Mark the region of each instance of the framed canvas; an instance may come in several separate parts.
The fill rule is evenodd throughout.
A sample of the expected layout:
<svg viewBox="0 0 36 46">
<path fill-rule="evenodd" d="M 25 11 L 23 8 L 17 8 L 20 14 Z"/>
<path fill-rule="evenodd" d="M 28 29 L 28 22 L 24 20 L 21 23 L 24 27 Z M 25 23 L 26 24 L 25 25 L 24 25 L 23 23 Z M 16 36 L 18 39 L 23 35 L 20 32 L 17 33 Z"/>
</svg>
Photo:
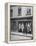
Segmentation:
<svg viewBox="0 0 36 46">
<path fill-rule="evenodd" d="M 35 41 L 36 39 L 36 4 L 32 4 L 22 3 L 6 3 L 5 6 L 5 41 L 8 43 L 17 43 L 22 42 L 20 43 L 24 42 L 28 42 Z"/>
</svg>

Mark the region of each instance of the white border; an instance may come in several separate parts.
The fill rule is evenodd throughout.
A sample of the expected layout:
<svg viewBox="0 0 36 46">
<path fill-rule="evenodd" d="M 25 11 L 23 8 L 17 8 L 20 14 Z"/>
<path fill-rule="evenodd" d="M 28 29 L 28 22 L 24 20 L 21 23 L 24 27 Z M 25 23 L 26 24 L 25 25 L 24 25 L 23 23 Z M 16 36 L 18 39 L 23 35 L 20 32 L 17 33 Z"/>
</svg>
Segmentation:
<svg viewBox="0 0 36 46">
<path fill-rule="evenodd" d="M 8 43 L 17 43 L 28 42 L 34 41 L 35 40 L 31 40 L 21 41 L 10 41 L 10 5 L 20 5 L 29 6 L 33 6 L 33 4 L 29 4 L 19 3 L 8 3 Z M 33 31 L 33 33 L 34 33 L 34 32 Z"/>
</svg>

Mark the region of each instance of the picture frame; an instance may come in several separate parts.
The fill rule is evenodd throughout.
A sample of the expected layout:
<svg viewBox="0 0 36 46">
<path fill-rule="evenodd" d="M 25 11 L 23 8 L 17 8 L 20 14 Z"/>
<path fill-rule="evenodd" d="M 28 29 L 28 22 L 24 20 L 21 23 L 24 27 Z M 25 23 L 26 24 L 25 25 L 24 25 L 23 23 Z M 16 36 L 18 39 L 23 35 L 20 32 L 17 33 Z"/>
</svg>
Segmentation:
<svg viewBox="0 0 36 46">
<path fill-rule="evenodd" d="M 29 42 L 30 41 L 31 42 L 31 41 L 35 41 L 36 40 L 36 26 L 35 26 L 36 24 L 35 23 L 36 23 L 35 17 L 36 18 L 35 14 L 36 15 L 36 12 L 35 11 L 36 11 L 36 5 L 35 4 L 28 4 L 28 3 L 7 3 L 5 4 L 5 40 L 7 43 L 22 43 L 22 42 Z M 19 11 L 18 8 L 19 8 Z M 20 9 L 21 8 L 21 9 Z M 35 20 L 35 21 L 34 20 Z M 34 22 L 35 22 L 35 23 Z M 24 25 L 24 26 L 23 26 Z M 29 32 L 30 31 L 30 32 Z M 32 32 L 32 33 L 31 32 Z M 25 37 L 24 37 L 25 36 Z M 29 37 L 28 36 L 29 36 Z"/>
</svg>

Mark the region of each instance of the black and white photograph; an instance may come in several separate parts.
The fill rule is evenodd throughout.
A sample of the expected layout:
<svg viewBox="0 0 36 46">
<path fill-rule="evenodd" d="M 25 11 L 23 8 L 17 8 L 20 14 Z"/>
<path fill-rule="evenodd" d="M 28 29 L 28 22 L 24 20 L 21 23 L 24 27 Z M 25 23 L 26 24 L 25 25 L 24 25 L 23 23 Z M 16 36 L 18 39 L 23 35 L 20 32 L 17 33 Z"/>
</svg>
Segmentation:
<svg viewBox="0 0 36 46">
<path fill-rule="evenodd" d="M 10 5 L 10 40 L 14 41 L 17 40 L 17 41 L 20 40 L 33 40 L 33 32 L 32 28 L 33 30 L 33 24 L 32 26 L 33 21 L 32 10 L 33 9 L 30 5 L 30 8 L 29 6 L 25 6 L 13 5 L 14 6 Z"/>
</svg>

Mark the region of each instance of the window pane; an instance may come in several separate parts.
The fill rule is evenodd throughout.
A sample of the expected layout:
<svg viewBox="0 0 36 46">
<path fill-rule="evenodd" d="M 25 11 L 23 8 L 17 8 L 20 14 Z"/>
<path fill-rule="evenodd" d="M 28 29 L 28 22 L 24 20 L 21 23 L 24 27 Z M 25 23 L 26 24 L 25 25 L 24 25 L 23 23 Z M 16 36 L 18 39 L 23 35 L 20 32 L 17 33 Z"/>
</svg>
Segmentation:
<svg viewBox="0 0 36 46">
<path fill-rule="evenodd" d="M 18 14 L 20 17 L 21 13 L 21 8 L 18 8 Z"/>
</svg>

